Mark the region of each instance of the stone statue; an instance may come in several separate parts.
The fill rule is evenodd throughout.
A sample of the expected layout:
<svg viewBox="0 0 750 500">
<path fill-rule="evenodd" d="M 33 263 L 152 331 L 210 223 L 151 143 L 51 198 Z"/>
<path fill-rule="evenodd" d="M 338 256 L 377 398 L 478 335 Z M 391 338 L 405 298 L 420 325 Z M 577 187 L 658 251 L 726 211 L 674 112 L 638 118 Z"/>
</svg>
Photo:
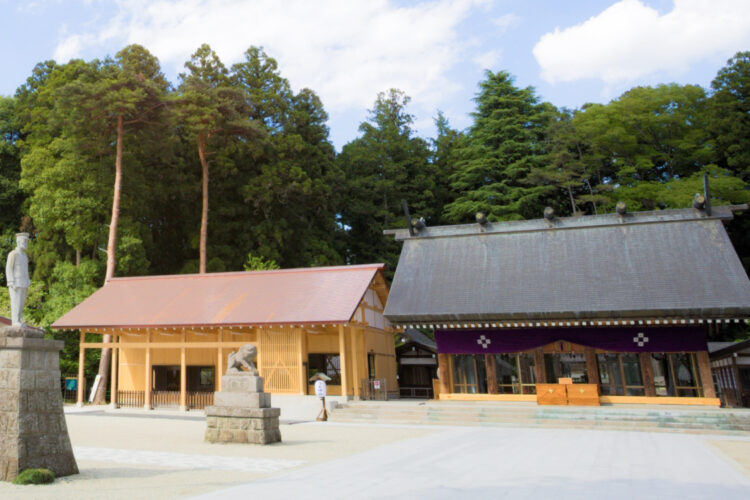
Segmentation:
<svg viewBox="0 0 750 500">
<path fill-rule="evenodd" d="M 257 353 L 257 349 L 255 345 L 251 344 L 245 344 L 239 348 L 239 350 L 235 352 L 234 351 L 229 354 L 228 358 L 226 374 L 234 374 L 242 372 L 241 368 L 244 366 L 250 374 L 256 376 L 258 375 L 258 371 L 254 363 Z"/>
<path fill-rule="evenodd" d="M 23 311 L 30 283 L 28 268 L 28 257 L 25 252 L 28 246 L 29 233 L 19 233 L 16 235 L 17 247 L 9 253 L 6 266 L 6 278 L 10 296 L 11 306 L 11 320 L 13 326 L 23 326 L 22 318 Z"/>
</svg>

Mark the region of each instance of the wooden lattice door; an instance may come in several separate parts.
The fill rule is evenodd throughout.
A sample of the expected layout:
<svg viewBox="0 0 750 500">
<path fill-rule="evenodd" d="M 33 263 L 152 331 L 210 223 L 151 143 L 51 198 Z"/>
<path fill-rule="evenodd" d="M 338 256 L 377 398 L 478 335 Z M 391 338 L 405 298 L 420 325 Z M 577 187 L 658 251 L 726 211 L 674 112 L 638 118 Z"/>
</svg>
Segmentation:
<svg viewBox="0 0 750 500">
<path fill-rule="evenodd" d="M 265 391 L 279 393 L 300 393 L 302 389 L 300 385 L 301 377 L 299 359 L 299 351 L 301 347 L 301 333 L 299 329 L 284 328 L 271 330 L 261 329 L 259 336 L 260 363 L 259 370 L 264 379 Z"/>
</svg>

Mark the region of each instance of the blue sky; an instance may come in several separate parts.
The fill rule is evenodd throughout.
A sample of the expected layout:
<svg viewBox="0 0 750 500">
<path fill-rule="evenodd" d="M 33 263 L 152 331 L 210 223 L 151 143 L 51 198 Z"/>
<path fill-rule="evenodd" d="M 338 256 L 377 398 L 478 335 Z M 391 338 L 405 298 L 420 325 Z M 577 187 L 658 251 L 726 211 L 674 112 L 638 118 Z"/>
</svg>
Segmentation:
<svg viewBox="0 0 750 500">
<path fill-rule="evenodd" d="M 534 85 L 541 98 L 561 107 L 577 108 L 586 102 L 607 102 L 633 86 L 672 82 L 697 84 L 708 87 L 715 74 L 736 51 L 750 50 L 750 0 L 440 0 L 418 1 L 376 0 L 134 0 L 124 1 L 70 0 L 0 1 L 0 34 L 4 62 L 0 76 L 0 94 L 11 95 L 38 62 L 49 59 L 65 62 L 72 57 L 88 59 L 110 56 L 129 43 L 141 43 L 160 59 L 165 74 L 175 83 L 185 61 L 202 42 L 210 43 L 227 65 L 238 62 L 249 45 L 261 45 L 279 62 L 281 72 L 296 90 L 306 86 L 318 92 L 330 116 L 331 139 L 338 148 L 358 135 L 357 125 L 364 119 L 378 92 L 393 87 L 400 88 L 413 98 L 410 107 L 418 132 L 425 137 L 433 135 L 432 119 L 441 108 L 456 129 L 471 125 L 472 100 L 485 69 L 510 71 L 519 86 Z"/>
</svg>

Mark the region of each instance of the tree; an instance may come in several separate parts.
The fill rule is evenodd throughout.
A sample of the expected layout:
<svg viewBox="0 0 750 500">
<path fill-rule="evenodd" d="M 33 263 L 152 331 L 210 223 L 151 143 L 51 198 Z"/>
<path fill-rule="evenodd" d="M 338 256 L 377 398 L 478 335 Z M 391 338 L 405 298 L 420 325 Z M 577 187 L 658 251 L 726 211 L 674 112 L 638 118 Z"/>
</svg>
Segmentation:
<svg viewBox="0 0 750 500">
<path fill-rule="evenodd" d="M 454 201 L 459 194 L 451 188 L 451 179 L 456 172 L 457 150 L 466 138 L 464 134 L 450 127 L 448 120 L 440 110 L 434 121 L 438 136 L 431 140 L 431 156 L 430 161 L 434 171 L 434 197 L 432 202 L 433 206 L 429 210 L 430 218 L 426 222 L 431 225 L 443 225 L 449 222 L 444 217 L 444 207 Z"/>
<path fill-rule="evenodd" d="M 490 220 L 503 220 L 538 217 L 542 212 L 545 197 L 551 191 L 548 185 L 528 185 L 525 180 L 532 169 L 541 165 L 545 126 L 551 111 L 550 106 L 541 104 L 532 87 L 520 89 L 515 86 L 512 77 L 505 71 L 494 73 L 487 71 L 476 98 L 477 108 L 472 114 L 474 122 L 468 133 L 467 138 L 456 152 L 457 159 L 456 171 L 452 179 L 452 187 L 460 196 L 445 208 L 445 217 L 454 222 L 472 220 L 476 212 L 484 212 Z"/>
<path fill-rule="evenodd" d="M 414 136 L 412 128 L 413 116 L 405 110 L 411 99 L 401 91 L 392 89 L 378 95 L 368 120 L 360 125 L 361 136 L 345 145 L 337 159 L 346 176 L 346 203 L 341 208 L 340 224 L 347 230 L 347 263 L 387 262 L 390 275 L 398 259 L 399 245 L 382 234 L 383 229 L 406 226 L 400 200 L 407 199 L 414 215 L 432 219 L 438 218 L 429 209 L 434 206 L 434 167 L 429 163 L 430 153 L 428 144 L 422 139 Z"/>
<path fill-rule="evenodd" d="M 107 248 L 107 262 L 105 274 L 105 283 L 114 276 L 116 267 L 117 238 L 123 177 L 123 161 L 126 127 L 144 126 L 161 118 L 160 114 L 165 104 L 165 95 L 169 85 L 161 72 L 158 61 L 143 46 L 131 45 L 118 52 L 114 61 L 104 61 L 93 78 L 87 74 L 63 87 L 59 93 L 62 114 L 67 120 L 67 124 L 78 136 L 90 134 L 95 135 L 102 129 L 114 134 L 115 152 L 115 172 Z M 110 349 L 103 349 L 99 367 L 101 383 L 94 398 L 95 403 L 104 403 L 111 353 Z M 111 336 L 105 335 L 103 339 L 105 343 L 111 341 Z"/>
<path fill-rule="evenodd" d="M 715 141 L 720 164 L 742 178 L 746 182 L 750 182 L 750 51 L 736 53 L 719 72 L 711 84 L 713 92 L 709 102 L 710 116 L 710 129 Z"/>
<path fill-rule="evenodd" d="M 18 230 L 21 219 L 21 209 L 24 197 L 19 185 L 20 174 L 21 170 L 18 143 L 21 133 L 17 118 L 14 99 L 0 96 L 0 257 L 6 255 L 12 248 L 14 239 L 12 234 Z"/>
<path fill-rule="evenodd" d="M 206 251 L 208 228 L 209 202 L 209 161 L 210 149 L 216 139 L 225 139 L 229 137 L 240 137 L 246 139 L 254 139 L 261 135 L 262 129 L 249 115 L 251 108 L 246 96 L 241 89 L 232 86 L 226 69 L 216 54 L 207 44 L 203 44 L 185 65 L 189 72 L 181 75 L 182 83 L 180 87 L 180 111 L 188 132 L 195 139 L 202 172 L 202 206 L 199 251 L 199 273 L 206 273 L 207 255 Z"/>
</svg>

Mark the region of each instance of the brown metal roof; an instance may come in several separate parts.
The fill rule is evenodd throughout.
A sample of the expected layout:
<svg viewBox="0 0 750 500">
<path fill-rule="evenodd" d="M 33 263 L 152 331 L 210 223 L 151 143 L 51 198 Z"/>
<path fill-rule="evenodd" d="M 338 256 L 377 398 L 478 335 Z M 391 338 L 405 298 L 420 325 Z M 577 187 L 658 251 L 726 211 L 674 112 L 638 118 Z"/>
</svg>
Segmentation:
<svg viewBox="0 0 750 500">
<path fill-rule="evenodd" d="M 53 329 L 107 328 L 134 328 L 180 326 L 206 326 L 308 324 L 346 323 L 350 320 L 373 279 L 384 267 L 383 263 L 367 265 L 309 268 L 265 271 L 122 278 L 115 278 L 53 324 Z"/>
</svg>

